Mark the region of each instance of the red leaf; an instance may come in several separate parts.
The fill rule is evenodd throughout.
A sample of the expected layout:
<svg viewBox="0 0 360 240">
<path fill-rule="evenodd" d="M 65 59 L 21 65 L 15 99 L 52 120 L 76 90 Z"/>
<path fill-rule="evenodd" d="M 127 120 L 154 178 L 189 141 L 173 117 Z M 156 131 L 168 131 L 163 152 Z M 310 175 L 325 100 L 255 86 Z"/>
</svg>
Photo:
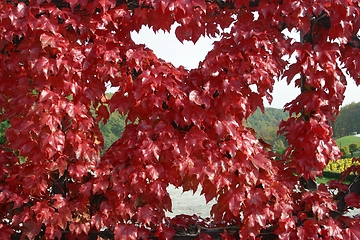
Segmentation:
<svg viewBox="0 0 360 240">
<path fill-rule="evenodd" d="M 136 214 L 138 220 L 142 223 L 149 226 L 153 221 L 152 220 L 154 216 L 155 212 L 149 205 L 148 203 L 147 205 L 138 208 Z"/>
<path fill-rule="evenodd" d="M 253 112 L 255 112 L 257 109 L 259 107 L 263 114 L 265 111 L 262 97 L 261 95 L 257 93 L 251 92 L 249 97 L 250 103 L 250 110 Z"/>
<path fill-rule="evenodd" d="M 264 155 L 259 153 L 260 154 L 255 155 L 251 160 L 253 162 L 254 166 L 260 168 L 264 169 L 268 171 L 271 171 L 271 164 L 270 159 L 266 158 Z"/>
<path fill-rule="evenodd" d="M 61 122 L 59 118 L 55 116 L 51 115 L 46 115 L 41 118 L 41 124 L 49 126 L 50 130 L 53 132 L 55 132 L 61 126 Z"/>
<path fill-rule="evenodd" d="M 14 230 L 9 226 L 8 225 L 0 224 L 0 239 L 11 239 L 11 234 L 13 234 Z"/>
<path fill-rule="evenodd" d="M 116 0 L 99 0 L 99 2 L 105 12 L 108 11 L 109 8 L 112 8 L 116 6 Z"/>
<path fill-rule="evenodd" d="M 109 181 L 107 179 L 99 178 L 94 181 L 92 190 L 93 194 L 105 192 L 107 189 L 109 185 Z"/>
<path fill-rule="evenodd" d="M 328 184 L 329 188 L 336 189 L 341 190 L 339 191 L 346 192 L 348 189 L 348 185 L 343 183 L 338 180 L 331 180 L 327 182 L 327 186 Z"/>
<path fill-rule="evenodd" d="M 347 205 L 351 207 L 360 208 L 360 196 L 357 196 L 355 192 L 351 192 L 346 195 L 344 199 Z"/>
<path fill-rule="evenodd" d="M 360 224 L 358 223 L 356 224 L 355 224 L 351 226 L 345 230 L 346 236 L 345 234 L 344 239 L 355 240 L 360 240 Z"/>
<path fill-rule="evenodd" d="M 173 228 L 167 227 L 162 224 L 161 224 L 158 230 L 155 234 L 155 236 L 157 236 L 159 240 L 169 240 L 173 239 L 173 238 L 176 233 L 176 232 Z"/>
<path fill-rule="evenodd" d="M 55 202 L 51 205 L 55 208 L 59 209 L 65 206 L 66 205 L 66 201 L 65 200 L 62 196 L 61 194 L 54 194 L 54 195 L 51 199 Z"/>
<path fill-rule="evenodd" d="M 318 224 L 317 224 L 315 220 L 312 220 L 308 219 L 303 223 L 303 227 L 299 227 L 298 229 L 297 236 L 301 239 L 318 239 L 318 235 L 320 232 L 320 228 Z"/>
<path fill-rule="evenodd" d="M 68 163 L 65 157 L 60 157 L 57 159 L 57 163 L 59 170 L 60 175 L 59 177 L 63 176 L 65 172 L 66 168 L 67 170 Z"/>
<path fill-rule="evenodd" d="M 217 194 L 217 190 L 215 186 L 210 180 L 206 179 L 202 185 L 202 189 L 201 194 L 204 194 L 206 201 L 206 203 L 208 203 L 213 199 L 215 198 Z"/>
<path fill-rule="evenodd" d="M 175 31 L 176 36 L 179 41 L 182 42 L 185 40 L 187 40 L 191 39 L 192 35 L 193 34 L 191 29 L 185 26 L 181 26 L 181 25 L 177 27 Z"/>
<path fill-rule="evenodd" d="M 324 236 L 331 237 L 335 239 L 343 239 L 343 235 L 342 230 L 339 226 L 339 223 L 331 218 L 329 218 L 327 222 L 323 226 L 324 230 L 323 228 L 322 233 L 323 231 L 322 235 Z"/>
<path fill-rule="evenodd" d="M 195 128 L 195 126 L 191 128 L 189 132 L 187 132 L 184 138 L 186 142 L 187 145 L 195 148 L 199 148 L 197 147 L 203 148 L 203 141 L 208 139 L 208 135 L 202 130 L 201 130 L 196 126 Z"/>
<path fill-rule="evenodd" d="M 129 239 L 130 240 L 136 240 L 138 236 L 137 235 L 138 230 L 134 225 L 122 224 L 117 224 L 114 231 L 114 239 L 117 240 Z"/>
<path fill-rule="evenodd" d="M 49 158 L 53 157 L 55 155 L 56 151 L 61 152 L 63 151 L 65 144 L 65 136 L 61 130 L 57 130 L 57 131 L 53 133 L 46 131 L 46 129 L 45 128 L 41 137 L 42 138 L 41 147 L 46 150 L 47 153 Z"/>
<path fill-rule="evenodd" d="M 221 235 L 223 240 L 234 240 L 237 238 L 232 234 L 231 234 L 226 230 L 224 230 L 224 233 L 219 234 Z"/>
<path fill-rule="evenodd" d="M 81 235 L 83 233 L 88 234 L 90 230 L 90 224 L 88 223 L 73 222 L 69 224 L 69 228 L 70 232 L 75 233 L 77 235 Z"/>
<path fill-rule="evenodd" d="M 289 85 L 291 81 L 292 81 L 296 74 L 299 74 L 300 70 L 299 72 L 299 65 L 297 63 L 293 63 L 295 64 L 290 65 L 288 69 L 284 72 L 283 76 L 286 77 L 287 77 L 287 84 Z"/>
<path fill-rule="evenodd" d="M 97 116 L 98 114 L 97 120 L 98 122 L 102 120 L 100 119 L 103 119 L 104 126 L 107 122 L 107 121 L 109 118 L 110 117 L 109 112 L 106 106 L 102 105 L 97 109 Z"/>
</svg>

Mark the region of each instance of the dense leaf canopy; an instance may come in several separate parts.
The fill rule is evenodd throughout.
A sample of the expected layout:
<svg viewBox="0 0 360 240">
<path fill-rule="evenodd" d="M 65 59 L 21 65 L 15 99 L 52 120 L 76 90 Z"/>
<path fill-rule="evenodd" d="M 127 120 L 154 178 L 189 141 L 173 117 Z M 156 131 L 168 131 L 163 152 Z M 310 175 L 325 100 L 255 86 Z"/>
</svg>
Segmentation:
<svg viewBox="0 0 360 240">
<path fill-rule="evenodd" d="M 352 207 L 359 207 L 359 180 L 350 186 L 337 182 L 317 186 L 313 180 L 320 175 L 330 159 L 338 159 L 341 153 L 331 138 L 332 131 L 329 121 L 334 119 L 344 98 L 346 79 L 342 70 L 346 70 L 356 83 L 360 84 L 360 42 L 357 35 L 360 25 L 360 8 L 358 0 L 313 1 L 309 0 L 139 0 L 2 0 L 0 6 L 0 92 L 1 120 L 8 119 L 11 125 L 6 132 L 7 143 L 0 148 L 0 239 L 9 239 L 11 234 L 32 239 L 36 237 L 78 239 L 96 232 L 108 233 L 116 239 L 147 239 L 151 236 L 170 240 L 179 229 L 198 222 L 185 216 L 170 219 L 165 217 L 165 211 L 171 210 L 171 200 L 166 188 L 171 184 L 189 190 L 196 190 L 201 184 L 206 201 L 216 200 L 211 211 L 212 218 L 207 227 L 234 226 L 241 239 L 269 238 L 290 239 L 360 239 L 360 219 L 342 215 Z M 155 30 L 168 30 L 176 23 L 177 40 L 196 42 L 200 36 L 221 36 L 196 70 L 178 68 L 160 59 L 149 49 L 133 42 L 130 33 L 146 25 Z M 253 130 L 242 123 L 259 108 L 264 110 L 263 99 L 270 102 L 275 79 L 285 79 L 299 87 L 299 95 L 284 106 L 290 117 L 280 124 L 279 134 L 285 135 L 288 146 L 284 155 L 275 157 L 270 146 L 257 138 Z M 99 122 L 107 120 L 114 110 L 126 116 L 128 122 L 121 137 L 102 156 L 103 138 L 99 130 Z M 285 29 L 301 33 L 301 42 L 294 42 L 285 35 Z M 120 88 L 111 99 L 107 99 L 105 92 L 107 85 Z M 225 231 L 221 236 L 231 240 L 231 232 Z M 285 59 L 294 55 L 297 61 L 290 63 Z M 200 238 L 209 239 L 210 235 L 201 232 Z M 360 168 L 354 168 L 349 170 L 359 172 Z"/>
</svg>

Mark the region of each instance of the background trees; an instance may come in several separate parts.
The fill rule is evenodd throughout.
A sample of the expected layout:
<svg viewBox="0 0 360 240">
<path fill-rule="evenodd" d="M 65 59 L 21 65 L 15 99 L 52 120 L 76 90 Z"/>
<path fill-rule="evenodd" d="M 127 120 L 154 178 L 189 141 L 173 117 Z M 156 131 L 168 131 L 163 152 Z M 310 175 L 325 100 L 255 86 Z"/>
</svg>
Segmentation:
<svg viewBox="0 0 360 240">
<path fill-rule="evenodd" d="M 336 137 L 340 137 L 344 136 L 349 135 L 354 132 L 356 132 L 360 133 L 360 125 L 358 120 L 360 117 L 360 102 L 358 103 L 352 103 L 341 108 L 341 110 L 339 114 L 336 118 L 336 120 L 334 124 L 334 134 Z"/>
<path fill-rule="evenodd" d="M 359 72 L 359 1 L 334 1 L 330 2 L 308 1 L 114 1 L 41 0 L 19 1 L 4 1 L 0 6 L 0 92 L 1 120 L 8 119 L 11 126 L 6 133 L 7 143 L 0 149 L 0 188 L 1 238 L 9 239 L 11 234 L 33 239 L 37 237 L 77 239 L 93 234 L 121 239 L 147 239 L 151 236 L 170 240 L 179 228 L 185 228 L 200 221 L 184 216 L 168 219 L 164 212 L 171 209 L 171 200 L 165 188 L 171 184 L 195 191 L 201 185 L 206 201 L 217 200 L 211 209 L 212 220 L 206 227 L 233 226 L 241 239 L 275 237 L 283 239 L 359 239 L 359 219 L 342 215 L 350 208 L 359 207 L 358 184 L 348 186 L 340 182 L 317 186 L 314 181 L 322 172 L 329 160 L 338 158 L 341 154 L 331 137 L 332 129 L 329 123 L 338 112 L 344 96 L 346 81 L 342 68 L 347 70 L 356 83 L 360 83 Z M 221 34 L 221 38 L 197 68 L 189 71 L 158 59 L 151 50 L 132 41 L 130 33 L 147 24 L 155 30 L 168 30 L 177 22 L 176 38 L 196 42 L 200 36 Z M 290 117 L 280 123 L 279 133 L 285 136 L 288 146 L 279 160 L 275 160 L 271 146 L 258 139 L 255 132 L 243 124 L 258 108 L 264 111 L 264 99 L 270 102 L 274 81 L 281 78 L 294 82 L 300 93 L 284 107 Z M 127 116 L 127 124 L 121 137 L 102 156 L 103 138 L 98 125 L 102 120 L 105 124 L 113 111 Z M 283 34 L 285 29 L 301 32 L 302 42 L 295 42 Z M 107 84 L 120 89 L 109 100 L 105 93 Z M 296 55 L 296 62 L 290 63 L 285 57 Z M 209 240 L 210 235 L 204 232 L 198 237 Z M 224 231 L 223 238 L 230 238 L 230 232 Z M 360 171 L 355 167 L 343 174 Z M 334 188 L 340 195 L 333 197 Z"/>
<path fill-rule="evenodd" d="M 283 152 L 286 147 L 285 137 L 277 134 L 279 124 L 282 120 L 286 120 L 288 118 L 288 114 L 281 109 L 271 108 L 266 108 L 265 113 L 261 112 L 261 110 L 257 110 L 254 114 L 249 117 L 245 124 L 246 125 L 254 129 L 257 133 L 257 137 L 272 145 L 274 149 L 278 152 Z"/>
<path fill-rule="evenodd" d="M 6 142 L 5 131 L 9 126 L 9 122 L 7 120 L 3 120 L 5 121 L 0 122 L 0 144 L 4 144 Z"/>
</svg>

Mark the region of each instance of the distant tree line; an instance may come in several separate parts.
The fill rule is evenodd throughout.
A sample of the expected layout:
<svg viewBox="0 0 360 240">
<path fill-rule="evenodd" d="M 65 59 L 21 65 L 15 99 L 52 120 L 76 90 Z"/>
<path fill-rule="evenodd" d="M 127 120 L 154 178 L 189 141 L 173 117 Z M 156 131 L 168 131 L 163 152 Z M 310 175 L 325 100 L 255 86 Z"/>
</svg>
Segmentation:
<svg viewBox="0 0 360 240">
<path fill-rule="evenodd" d="M 360 134 L 360 102 L 358 103 L 354 102 L 350 104 L 342 107 L 333 125 L 334 137 L 338 138 L 344 136 L 350 135 L 355 133 L 355 132 Z"/>
</svg>

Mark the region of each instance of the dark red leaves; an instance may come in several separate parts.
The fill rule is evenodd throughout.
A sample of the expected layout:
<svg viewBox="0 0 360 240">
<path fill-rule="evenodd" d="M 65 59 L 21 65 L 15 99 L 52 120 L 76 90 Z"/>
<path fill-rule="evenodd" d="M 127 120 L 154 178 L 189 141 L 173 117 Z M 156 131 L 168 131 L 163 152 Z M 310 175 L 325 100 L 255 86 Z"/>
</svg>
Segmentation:
<svg viewBox="0 0 360 240">
<path fill-rule="evenodd" d="M 160 239 L 158 240 L 169 240 L 173 239 L 173 238 L 176 233 L 176 232 L 173 228 L 167 227 L 163 224 L 160 224 L 158 231 L 155 235 L 156 236 Z"/>
<path fill-rule="evenodd" d="M 344 199 L 347 205 L 350 207 L 360 208 L 360 196 L 356 196 L 358 195 L 354 192 L 351 192 L 346 195 Z"/>
<path fill-rule="evenodd" d="M 353 222 L 348 224 L 350 225 L 349 227 L 345 229 L 345 232 L 344 237 L 349 238 L 347 239 L 352 239 L 356 240 L 360 239 L 360 225 L 357 221 L 357 224 L 354 220 Z"/>
<path fill-rule="evenodd" d="M 137 229 L 134 225 L 123 224 L 119 224 L 115 227 L 114 234 L 114 239 L 118 240 L 123 239 L 135 240 L 138 239 L 138 235 L 137 234 L 138 230 Z"/>
<path fill-rule="evenodd" d="M 0 238 L 3 239 L 9 239 L 11 238 L 11 234 L 15 231 L 9 226 L 4 224 L 0 224 Z"/>
<path fill-rule="evenodd" d="M 319 226 L 316 222 L 315 220 L 305 220 L 302 226 L 298 228 L 297 237 L 298 235 L 299 239 L 317 239 L 320 232 L 320 230 Z"/>
<path fill-rule="evenodd" d="M 258 154 L 253 158 L 251 160 L 253 163 L 255 167 L 264 169 L 265 170 L 269 170 L 271 169 L 271 165 L 270 160 L 263 155 L 259 154 Z"/>
<path fill-rule="evenodd" d="M 323 227 L 325 228 L 321 230 L 321 235 L 325 237 L 331 237 L 335 239 L 343 239 L 344 235 L 343 237 L 342 233 L 343 235 L 341 227 L 340 229 L 339 221 L 335 220 L 330 218 L 326 223 L 327 224 Z"/>
<path fill-rule="evenodd" d="M 211 183 L 211 181 L 207 180 L 205 180 L 202 187 L 203 187 L 202 190 L 201 194 L 204 194 L 206 201 L 206 203 L 208 203 L 217 196 L 217 190 L 216 186 Z"/>
<path fill-rule="evenodd" d="M 234 235 L 229 233 L 227 233 L 229 232 L 225 230 L 224 233 L 221 233 L 222 239 L 227 240 L 235 240 L 236 239 Z"/>
</svg>

